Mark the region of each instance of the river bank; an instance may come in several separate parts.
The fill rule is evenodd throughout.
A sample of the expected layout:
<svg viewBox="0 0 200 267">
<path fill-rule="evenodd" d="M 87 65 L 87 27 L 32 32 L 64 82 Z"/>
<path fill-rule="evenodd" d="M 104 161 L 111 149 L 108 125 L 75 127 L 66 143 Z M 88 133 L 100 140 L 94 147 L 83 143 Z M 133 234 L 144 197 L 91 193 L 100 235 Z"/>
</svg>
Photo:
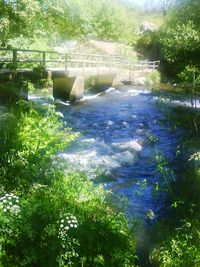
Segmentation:
<svg viewBox="0 0 200 267">
<path fill-rule="evenodd" d="M 199 157 L 200 145 L 200 137 L 199 133 L 200 125 L 200 112 L 198 107 L 194 105 L 188 105 L 188 99 L 193 98 L 197 99 L 196 96 L 181 93 L 181 96 L 175 92 L 167 93 L 167 96 L 164 92 L 165 97 L 163 99 L 163 90 L 158 95 L 160 109 L 170 124 L 171 129 L 175 132 L 181 131 L 181 133 L 176 152 L 176 161 L 179 162 L 176 172 L 176 179 L 170 184 L 168 209 L 165 216 L 160 221 L 156 222 L 152 229 L 145 235 L 151 236 L 150 244 L 153 242 L 155 247 L 150 257 L 153 266 L 199 266 L 200 258 L 200 243 L 198 231 L 199 227 L 199 205 L 200 201 L 199 196 L 200 191 L 199 187 L 200 171 Z M 151 245 L 147 250 L 151 250 Z M 177 103 L 173 103 L 175 99 Z"/>
<path fill-rule="evenodd" d="M 112 208 L 106 200 L 110 193 L 101 186 L 95 186 L 84 173 L 71 170 L 66 172 L 58 155 L 65 149 L 77 138 L 77 134 L 67 127 L 61 119 L 60 115 L 50 103 L 45 102 L 38 104 L 34 102 L 20 101 L 8 105 L 2 112 L 0 116 L 0 139 L 1 143 L 0 152 L 0 222 L 1 226 L 0 231 L 1 236 L 0 243 L 0 266 L 46 266 L 51 267 L 74 266 L 96 267 L 103 266 L 135 266 L 135 241 L 133 230 L 129 226 L 126 218 L 121 210 Z"/>
</svg>

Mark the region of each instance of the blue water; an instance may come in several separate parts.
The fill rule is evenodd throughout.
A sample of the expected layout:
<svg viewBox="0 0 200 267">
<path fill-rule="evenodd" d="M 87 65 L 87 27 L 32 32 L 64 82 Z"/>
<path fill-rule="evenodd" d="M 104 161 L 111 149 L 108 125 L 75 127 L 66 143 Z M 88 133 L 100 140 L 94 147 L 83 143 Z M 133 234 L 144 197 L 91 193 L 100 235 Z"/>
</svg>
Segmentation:
<svg viewBox="0 0 200 267">
<path fill-rule="evenodd" d="M 153 211 L 155 218 L 162 212 L 165 196 L 164 190 L 156 190 L 157 187 L 162 187 L 165 183 L 161 175 L 157 170 L 154 158 L 156 145 L 159 152 L 161 150 L 171 168 L 174 161 L 177 143 L 177 137 L 170 129 L 167 124 L 163 124 L 163 116 L 156 105 L 156 101 L 153 97 L 150 92 L 141 87 L 138 88 L 129 86 L 118 89 L 113 88 L 104 93 L 92 97 L 88 96 L 76 103 L 67 105 L 61 104 L 58 107 L 63 114 L 68 126 L 81 134 L 79 139 L 63 155 L 64 159 L 72 166 L 78 170 L 85 171 L 94 182 L 103 184 L 105 188 L 111 190 L 116 198 L 123 196 L 128 197 L 128 203 L 125 207 L 126 212 L 134 216 L 144 218 L 148 218 L 149 211 Z M 149 142 L 152 136 L 157 137 L 157 142 Z"/>
</svg>

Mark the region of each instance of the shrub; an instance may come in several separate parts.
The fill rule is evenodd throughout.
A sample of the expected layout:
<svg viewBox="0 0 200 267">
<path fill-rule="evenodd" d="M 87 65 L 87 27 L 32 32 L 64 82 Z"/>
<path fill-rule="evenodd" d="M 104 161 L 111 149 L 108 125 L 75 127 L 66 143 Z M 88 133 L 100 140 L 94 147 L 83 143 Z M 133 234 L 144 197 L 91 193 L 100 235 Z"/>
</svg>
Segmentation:
<svg viewBox="0 0 200 267">
<path fill-rule="evenodd" d="M 15 108 L 11 107 L 7 112 L 0 116 L 1 127 L 0 128 L 0 139 L 1 143 L 0 152 L 1 156 L 0 161 L 0 168 L 1 182 L 6 192 L 21 188 L 21 190 L 28 189 L 34 182 L 49 183 L 53 178 L 54 174 L 53 163 L 56 159 L 51 158 L 67 146 L 77 135 L 70 133 L 70 129 L 64 128 L 64 125 L 58 120 L 58 116 L 53 108 L 49 108 L 41 112 L 33 108 L 25 102 L 18 102 Z"/>
<path fill-rule="evenodd" d="M 26 82 L 20 81 L 12 82 L 14 81 L 8 81 L 6 82 L 0 83 L 0 103 L 12 103 L 17 101 L 20 99 L 27 99 L 28 95 L 28 90 Z"/>
<path fill-rule="evenodd" d="M 116 217 L 114 212 L 110 209 L 105 200 L 106 192 L 100 187 L 94 187 L 86 178 L 76 174 L 72 174 L 64 177 L 62 181 L 56 182 L 53 187 L 45 186 L 38 184 L 34 185 L 25 197 L 20 197 L 19 209 L 19 213 L 5 212 L 1 208 L 1 221 L 3 222 L 1 230 L 2 239 L 1 244 L 3 253 L 1 257 L 2 266 L 49 266 L 77 266 L 83 261 L 85 266 L 134 266 L 135 256 L 135 244 L 128 227 L 126 219 L 121 213 Z M 103 265 L 99 263 L 103 261 Z"/>
<path fill-rule="evenodd" d="M 145 83 L 150 86 L 156 86 L 160 84 L 161 77 L 159 72 L 156 70 L 153 71 L 146 75 L 145 79 Z"/>
<path fill-rule="evenodd" d="M 195 225 L 188 221 L 181 227 L 177 229 L 176 233 L 172 237 L 165 241 L 164 241 L 162 245 L 154 250 L 151 255 L 151 260 L 158 263 L 162 267 L 171 267 L 192 266 L 197 267 L 200 263 L 200 250 L 199 241 L 200 243 L 199 223 Z"/>
<path fill-rule="evenodd" d="M 0 266 L 5 267 L 17 266 L 22 267 L 44 266 L 49 267 L 82 266 L 86 267 L 109 266 L 130 267 L 135 265 L 135 242 L 125 217 L 122 213 L 111 209 L 106 201 L 110 193 L 104 190 L 102 186 L 96 186 L 83 174 L 62 170 L 58 155 L 78 134 L 71 133 L 70 129 L 66 129 L 64 123 L 57 119 L 59 114 L 51 108 L 37 110 L 25 102 L 19 102 L 16 106 L 11 108 L 0 117 L 1 123 L 0 131 L 1 145 L 0 173 L 1 177 L 0 184 L 0 221 L 1 225 L 0 232 L 1 236 L 0 241 Z"/>
<path fill-rule="evenodd" d="M 180 140 L 181 142 L 177 148 L 177 156 L 179 156 L 178 173 L 176 181 L 170 185 L 174 196 L 170 200 L 171 205 L 168 209 L 167 213 L 164 219 L 164 226 L 161 221 L 156 224 L 154 229 L 157 233 L 156 240 L 157 244 L 150 256 L 151 261 L 153 266 L 173 267 L 200 266 L 200 256 L 199 209 L 199 204 L 200 200 L 199 195 L 199 183 L 200 179 L 199 164 L 199 122 L 199 111 L 194 109 L 177 106 L 167 110 L 168 117 L 172 119 L 170 122 L 174 130 L 178 124 L 180 132 L 180 126 L 184 132 L 184 134 Z M 189 74 L 186 71 L 184 75 Z M 190 69 L 186 69 L 190 73 Z M 181 96 L 177 95 L 177 99 Z M 170 100 L 168 94 L 168 101 Z"/>
</svg>

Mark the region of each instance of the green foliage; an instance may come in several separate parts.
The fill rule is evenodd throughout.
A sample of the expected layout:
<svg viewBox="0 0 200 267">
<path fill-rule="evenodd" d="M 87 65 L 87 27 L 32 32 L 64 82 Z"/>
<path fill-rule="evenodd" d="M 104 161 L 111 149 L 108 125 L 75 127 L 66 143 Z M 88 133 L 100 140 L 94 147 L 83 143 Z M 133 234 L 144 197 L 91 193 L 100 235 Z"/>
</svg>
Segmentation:
<svg viewBox="0 0 200 267">
<path fill-rule="evenodd" d="M 32 82 L 28 82 L 28 92 L 30 92 L 30 93 L 34 91 L 35 90 L 35 86 Z"/>
<path fill-rule="evenodd" d="M 68 129 L 64 129 L 62 123 L 58 121 L 56 113 L 52 108 L 45 111 L 45 116 L 41 113 L 31 108 L 22 102 L 19 102 L 16 108 L 10 108 L 7 113 L 4 113 L 0 118 L 1 122 L 0 133 L 1 146 L 0 151 L 1 154 L 0 165 L 1 180 L 6 192 L 19 188 L 24 189 L 30 186 L 35 182 L 51 180 L 52 179 L 51 174 L 53 174 L 52 166 L 53 162 L 52 156 L 56 154 L 63 149 L 74 139 L 76 135 L 70 133 Z"/>
<path fill-rule="evenodd" d="M 193 22 L 189 20 L 183 24 L 181 23 L 173 25 L 174 26 L 168 25 L 164 26 L 160 32 L 159 39 L 159 40 L 163 48 L 164 58 L 169 62 L 173 62 L 180 61 L 184 60 L 184 55 L 188 60 L 188 56 L 191 57 L 193 52 L 199 49 L 200 42 L 200 38 L 199 33 L 195 26 Z"/>
<path fill-rule="evenodd" d="M 163 23 L 158 32 L 153 34 L 146 32 L 141 37 L 138 42 L 137 47 L 138 51 L 145 53 L 148 57 L 152 58 L 152 55 L 154 55 L 154 59 L 161 59 L 161 70 L 165 77 L 175 79 L 179 78 L 177 75 L 183 71 L 188 65 L 199 68 L 200 56 L 200 39 L 199 28 L 200 24 L 199 15 L 200 9 L 198 0 L 186 0 L 169 12 L 165 18 Z"/>
<path fill-rule="evenodd" d="M 100 6 L 96 9 L 96 13 L 94 17 L 94 24 L 95 32 L 97 32 L 98 39 L 99 38 L 103 39 L 118 40 L 123 39 L 123 36 L 125 36 L 127 31 L 128 22 L 126 18 L 126 14 L 124 9 L 118 4 L 114 1 L 110 1 L 108 6 L 108 2 L 104 0 L 103 0 L 101 1 L 100 2 Z"/>
<path fill-rule="evenodd" d="M 199 91 L 200 87 L 200 70 L 196 67 L 189 65 L 187 65 L 182 72 L 178 74 L 179 79 L 180 79 L 182 86 L 189 90 L 190 91 L 194 94 L 198 91 Z"/>
<path fill-rule="evenodd" d="M 146 75 L 145 79 L 145 83 L 150 86 L 158 86 L 160 84 L 161 76 L 160 78 L 160 73 L 156 70 L 155 70 L 151 72 Z"/>
<path fill-rule="evenodd" d="M 154 250 L 151 255 L 151 259 L 154 263 L 156 262 L 162 267 L 171 267 L 192 266 L 197 267 L 200 263 L 200 249 L 199 244 L 200 240 L 199 223 L 195 225 L 188 221 L 186 221 L 181 227 L 177 229 L 175 235 L 169 238 L 159 247 Z"/>
<path fill-rule="evenodd" d="M 94 88 L 95 84 L 95 77 L 93 76 L 89 76 L 91 77 L 87 77 L 84 82 L 84 87 L 86 88 L 86 92 L 87 91 L 93 90 L 91 89 Z"/>
<path fill-rule="evenodd" d="M 36 1 L 38 0 L 28 1 L 23 0 L 17 1 L 6 1 L 0 0 L 0 15 L 1 19 L 0 34 L 0 46 L 6 47 L 7 46 L 18 47 L 32 45 L 32 41 L 37 42 L 38 39 L 45 39 L 55 43 L 62 40 L 73 39 L 102 38 L 108 40 L 120 40 L 127 41 L 132 38 L 135 27 L 135 23 L 133 19 L 129 14 L 128 10 L 123 5 L 118 2 L 111 0 L 108 2 L 104 0 L 97 1 L 69 0 L 70 1 L 63 0 L 59 1 L 55 0 L 51 0 Z"/>
<path fill-rule="evenodd" d="M 24 81 L 20 81 L 20 80 L 13 82 L 15 81 L 11 80 L 9 81 L 0 83 L 0 103 L 7 103 L 5 102 L 12 103 L 17 101 L 20 99 L 27 99 L 27 92 L 28 88 L 27 87 L 27 83 Z M 15 76 L 15 72 L 13 70 L 13 76 Z"/>
<path fill-rule="evenodd" d="M 39 184 L 34 185 L 25 198 L 21 197 L 19 205 L 20 211 L 13 220 L 13 214 L 1 212 L 2 220 L 7 220 L 2 230 L 3 232 L 1 236 L 3 237 L 2 246 L 4 252 L 1 259 L 3 266 L 35 266 L 39 264 L 42 266 L 79 266 L 81 261 L 85 260 L 84 266 L 100 266 L 99 259 L 100 255 L 104 263 L 102 266 L 134 266 L 135 257 L 134 256 L 135 245 L 128 228 L 124 215 L 120 214 L 114 219 L 115 214 L 108 206 L 105 200 L 106 194 L 104 190 L 100 187 L 96 188 L 82 176 L 75 174 L 71 174 L 56 181 L 53 187 L 43 186 Z"/>
<path fill-rule="evenodd" d="M 40 89 L 44 88 L 52 87 L 52 80 L 51 80 L 45 67 L 41 65 L 38 65 L 33 68 L 33 72 L 29 80 L 30 81 L 34 84 L 35 88 Z"/>
<path fill-rule="evenodd" d="M 196 67 L 188 65 L 189 66 L 186 66 L 184 70 L 178 75 L 182 81 L 187 83 L 192 84 L 196 78 L 196 73 L 198 77 L 199 75 L 199 71 Z"/>
<path fill-rule="evenodd" d="M 0 46 L 6 46 L 9 39 L 13 39 L 13 38 L 21 36 L 21 37 L 26 36 L 32 38 L 33 33 L 40 32 L 42 16 L 41 15 L 41 6 L 39 1 L 28 1 L 23 0 L 17 1 L 6 1 L 0 0 L 0 15 L 1 19 L 0 32 Z"/>
<path fill-rule="evenodd" d="M 0 161 L 0 237 L 0 263 L 1 267 L 17 266 L 21 267 L 44 266 L 48 267 L 81 266 L 108 266 L 131 267 L 135 266 L 135 242 L 125 216 L 118 210 L 111 209 L 106 200 L 111 193 L 104 190 L 102 186 L 96 186 L 88 180 L 85 174 L 79 174 L 68 170 L 67 172 L 63 169 L 64 165 L 59 154 L 76 138 L 77 134 L 71 132 L 57 117 L 63 115 L 55 111 L 53 107 L 46 108 L 44 107 L 36 108 L 25 102 L 20 102 L 1 114 L 0 135 L 1 144 L 0 151 L 1 156 Z"/>
<path fill-rule="evenodd" d="M 135 46 L 137 51 L 140 53 L 146 58 L 153 60 L 158 60 L 160 56 L 160 46 L 157 39 L 157 33 L 149 31 L 145 31 L 141 37 L 137 40 L 136 46 Z"/>
<path fill-rule="evenodd" d="M 199 147 L 200 149 L 199 136 L 200 123 L 199 116 L 199 110 L 182 107 L 168 108 L 169 102 L 166 106 L 166 99 L 163 99 L 164 101 L 163 107 L 167 108 L 167 113 L 167 118 L 171 117 L 170 121 L 172 125 L 179 125 L 179 132 L 181 127 L 184 133 L 177 149 L 177 156 L 180 157 L 181 164 L 178 164 L 178 176 L 181 179 L 176 179 L 176 181 L 170 184 L 166 171 L 169 173 L 170 170 L 158 153 L 157 158 L 157 167 L 162 175 L 168 190 L 171 194 L 170 200 L 171 204 L 166 217 L 155 225 L 154 232 L 156 231 L 160 241 L 154 239 L 155 247 L 150 255 L 151 262 L 153 266 L 173 267 L 184 266 L 199 266 L 200 262 L 200 258 L 199 211 L 199 205 L 200 201 L 199 194 L 200 169 L 199 160 Z M 188 68 L 189 73 L 195 70 L 192 68 Z"/>
<path fill-rule="evenodd" d="M 150 21 L 149 22 L 154 24 L 158 26 L 156 27 L 161 27 L 164 22 L 164 16 L 163 18 L 162 14 L 158 13 L 154 13 L 155 12 L 151 13 L 146 13 L 144 18 L 146 21 Z"/>
<path fill-rule="evenodd" d="M 193 66 L 199 68 L 199 64 L 200 54 L 199 55 L 200 47 L 200 40 L 199 27 L 200 23 L 199 18 L 199 0 L 192 1 L 188 0 L 183 2 L 183 4 L 176 8 L 167 18 L 165 22 L 158 35 L 158 39 L 161 47 L 161 51 L 164 63 L 165 68 L 164 70 L 169 74 L 176 77 L 178 73 L 182 72 L 187 65 Z"/>
</svg>

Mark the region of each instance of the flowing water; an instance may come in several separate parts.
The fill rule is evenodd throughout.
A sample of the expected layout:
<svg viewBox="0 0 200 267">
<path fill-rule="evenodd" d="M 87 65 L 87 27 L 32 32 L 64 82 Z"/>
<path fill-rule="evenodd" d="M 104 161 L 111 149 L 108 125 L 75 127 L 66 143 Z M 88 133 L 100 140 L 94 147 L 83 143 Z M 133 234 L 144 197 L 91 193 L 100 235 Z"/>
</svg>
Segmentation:
<svg viewBox="0 0 200 267">
<path fill-rule="evenodd" d="M 96 182 L 104 185 L 104 187 L 112 191 L 115 196 L 127 196 L 129 204 L 126 208 L 127 213 L 144 219 L 147 218 L 147 214 L 155 214 L 155 218 L 162 210 L 164 199 L 164 195 L 161 191 L 155 189 L 164 184 L 163 178 L 157 170 L 154 158 L 156 146 L 163 153 L 169 164 L 173 164 L 175 154 L 177 138 L 167 125 L 162 123 L 164 118 L 156 105 L 156 101 L 148 90 L 141 87 L 125 86 L 119 89 L 111 88 L 105 92 L 94 96 L 87 96 L 82 100 L 73 104 L 62 103 L 57 106 L 63 114 L 68 126 L 72 127 L 76 131 L 81 133 L 80 137 L 63 155 L 64 159 L 69 162 L 71 166 L 87 173 L 90 178 Z M 157 145 L 154 143 L 155 139 L 157 139 Z"/>
</svg>

